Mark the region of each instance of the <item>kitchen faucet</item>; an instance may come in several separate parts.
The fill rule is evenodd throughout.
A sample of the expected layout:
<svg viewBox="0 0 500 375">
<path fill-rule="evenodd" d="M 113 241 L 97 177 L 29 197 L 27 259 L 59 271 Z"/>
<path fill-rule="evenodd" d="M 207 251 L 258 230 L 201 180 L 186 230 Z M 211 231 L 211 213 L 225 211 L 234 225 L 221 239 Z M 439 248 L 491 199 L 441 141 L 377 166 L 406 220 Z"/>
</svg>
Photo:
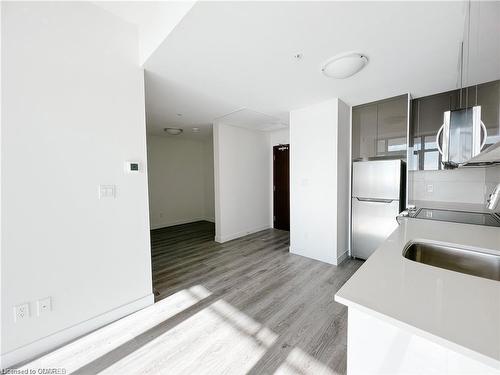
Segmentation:
<svg viewBox="0 0 500 375">
<path fill-rule="evenodd" d="M 487 201 L 487 209 L 494 211 L 497 207 L 497 206 L 500 201 L 500 182 L 494 189 L 492 193 Z"/>
</svg>

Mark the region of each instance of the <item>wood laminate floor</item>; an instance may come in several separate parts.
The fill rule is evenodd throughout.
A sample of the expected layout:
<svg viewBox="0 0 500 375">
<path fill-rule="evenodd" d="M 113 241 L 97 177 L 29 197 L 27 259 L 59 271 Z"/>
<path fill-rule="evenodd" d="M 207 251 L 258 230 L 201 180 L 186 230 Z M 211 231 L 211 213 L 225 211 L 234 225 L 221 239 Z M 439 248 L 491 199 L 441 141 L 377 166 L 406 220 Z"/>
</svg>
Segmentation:
<svg viewBox="0 0 500 375">
<path fill-rule="evenodd" d="M 89 374 L 104 373 L 117 374 L 345 374 L 346 368 L 347 309 L 334 301 L 334 294 L 361 265 L 360 261 L 348 260 L 338 267 L 288 253 L 289 232 L 270 229 L 222 244 L 214 242 L 214 224 L 206 222 L 196 222 L 152 231 L 153 284 L 157 303 L 92 333 L 25 366 L 30 367 L 63 367 L 68 373 Z"/>
</svg>

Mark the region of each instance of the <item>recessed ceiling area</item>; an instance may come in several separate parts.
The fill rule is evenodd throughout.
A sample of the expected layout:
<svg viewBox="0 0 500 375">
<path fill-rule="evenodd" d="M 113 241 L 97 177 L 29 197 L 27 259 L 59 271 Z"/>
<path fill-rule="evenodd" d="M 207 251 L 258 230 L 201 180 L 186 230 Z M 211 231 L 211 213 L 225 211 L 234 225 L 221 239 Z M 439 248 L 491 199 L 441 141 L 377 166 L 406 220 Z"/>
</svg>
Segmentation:
<svg viewBox="0 0 500 375">
<path fill-rule="evenodd" d="M 288 124 L 281 121 L 277 118 L 245 108 L 243 108 L 230 113 L 215 119 L 215 122 L 218 122 L 233 126 L 263 131 L 269 131 L 287 128 Z"/>
<path fill-rule="evenodd" d="M 277 119 L 277 123 L 288 125 L 289 111 L 337 96 L 350 105 L 356 105 L 409 92 L 416 97 L 458 88 L 458 70 L 459 48 L 464 36 L 466 2 L 197 2 L 145 63 L 146 108 L 148 133 L 162 133 L 165 127 L 201 128 L 201 135 L 214 120 L 244 108 Z M 500 2 L 472 2 L 470 63 L 467 73 L 467 85 L 500 79 L 500 46 L 496 37 L 500 34 Z M 346 79 L 340 80 L 325 77 L 321 72 L 322 64 L 333 56 L 346 51 L 357 51 L 369 57 L 369 62 L 360 72 Z M 265 126 L 251 121 L 249 126 Z M 176 113 L 184 114 L 180 119 Z"/>
</svg>

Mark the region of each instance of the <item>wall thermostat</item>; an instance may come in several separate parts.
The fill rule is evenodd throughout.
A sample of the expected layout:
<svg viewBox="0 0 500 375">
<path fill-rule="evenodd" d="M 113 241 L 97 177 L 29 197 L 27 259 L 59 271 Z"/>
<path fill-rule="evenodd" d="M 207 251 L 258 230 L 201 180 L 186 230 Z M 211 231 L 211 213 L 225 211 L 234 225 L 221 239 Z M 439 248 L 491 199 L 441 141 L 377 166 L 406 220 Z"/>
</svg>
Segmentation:
<svg viewBox="0 0 500 375">
<path fill-rule="evenodd" d="M 140 163 L 138 162 L 128 161 L 125 163 L 126 171 L 126 172 L 131 173 L 136 173 L 140 171 Z"/>
</svg>

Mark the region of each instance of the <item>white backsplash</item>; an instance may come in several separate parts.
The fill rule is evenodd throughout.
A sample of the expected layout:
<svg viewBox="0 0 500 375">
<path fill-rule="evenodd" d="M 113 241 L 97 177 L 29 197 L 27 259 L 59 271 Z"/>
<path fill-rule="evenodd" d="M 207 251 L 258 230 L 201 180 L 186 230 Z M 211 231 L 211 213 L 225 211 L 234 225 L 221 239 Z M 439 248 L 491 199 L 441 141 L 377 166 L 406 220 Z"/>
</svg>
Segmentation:
<svg viewBox="0 0 500 375">
<path fill-rule="evenodd" d="M 487 198 L 494 188 L 500 181 L 500 166 L 485 168 L 463 168 L 452 170 L 428 171 L 409 171 L 408 194 L 410 200 L 418 200 L 481 204 L 485 204 Z"/>
</svg>

